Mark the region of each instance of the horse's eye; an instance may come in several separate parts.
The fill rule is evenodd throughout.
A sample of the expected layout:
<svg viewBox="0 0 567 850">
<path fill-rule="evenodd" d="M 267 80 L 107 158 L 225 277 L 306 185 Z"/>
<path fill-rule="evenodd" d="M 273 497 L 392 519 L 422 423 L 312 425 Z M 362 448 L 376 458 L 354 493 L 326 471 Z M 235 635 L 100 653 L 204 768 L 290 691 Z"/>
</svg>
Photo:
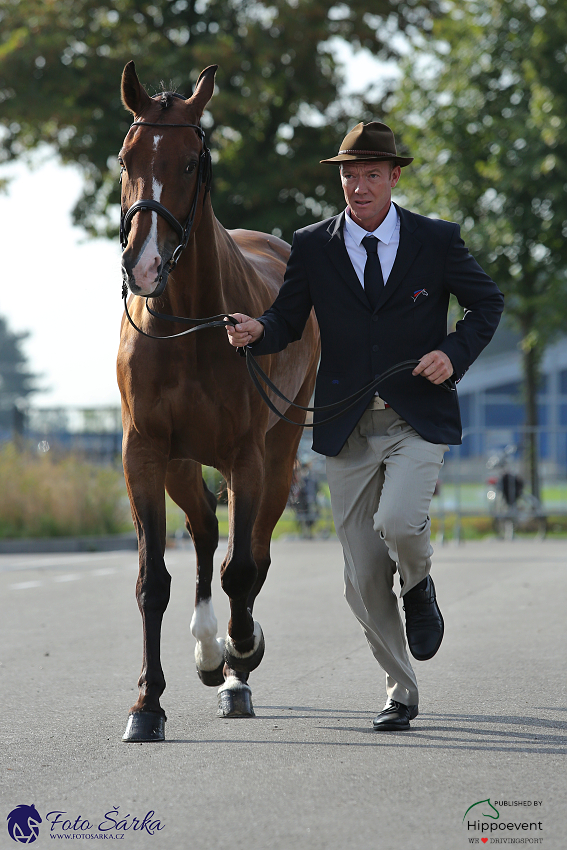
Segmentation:
<svg viewBox="0 0 567 850">
<path fill-rule="evenodd" d="M 120 166 L 121 170 L 125 170 L 125 164 L 121 156 L 118 157 L 118 162 Z"/>
<path fill-rule="evenodd" d="M 191 174 L 194 172 L 197 165 L 197 161 L 191 161 L 187 166 L 184 173 Z"/>
</svg>

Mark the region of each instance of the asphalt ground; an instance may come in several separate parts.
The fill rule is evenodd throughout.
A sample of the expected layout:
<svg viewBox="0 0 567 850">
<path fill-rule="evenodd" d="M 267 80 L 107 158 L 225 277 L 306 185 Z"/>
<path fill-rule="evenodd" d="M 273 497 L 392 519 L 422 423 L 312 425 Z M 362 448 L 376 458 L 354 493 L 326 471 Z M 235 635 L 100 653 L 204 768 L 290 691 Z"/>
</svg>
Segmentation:
<svg viewBox="0 0 567 850">
<path fill-rule="evenodd" d="M 371 721 L 385 702 L 384 678 L 342 596 L 342 555 L 336 540 L 275 542 L 271 572 L 254 612 L 266 635 L 266 656 L 251 678 L 256 719 L 217 719 L 215 688 L 204 688 L 195 674 L 190 623 L 194 594 L 194 556 L 190 550 L 168 550 L 166 559 L 173 578 L 172 597 L 164 622 L 162 660 L 168 684 L 162 703 L 168 715 L 165 744 L 123 744 L 121 740 L 141 663 L 141 623 L 134 596 L 137 554 L 130 552 L 0 556 L 0 666 L 1 752 L 0 848 L 15 848 L 6 819 L 17 806 L 34 804 L 42 820 L 34 846 L 40 850 L 54 841 L 104 842 L 121 840 L 123 848 L 266 850 L 387 850 L 458 850 L 472 844 L 528 844 L 556 850 L 567 847 L 565 651 L 567 541 L 488 541 L 436 548 L 433 571 L 446 628 L 444 643 L 434 660 L 414 663 L 421 689 L 420 714 L 407 733 L 374 733 Z M 222 635 L 228 619 L 228 603 L 218 584 L 218 569 L 215 606 Z"/>
</svg>

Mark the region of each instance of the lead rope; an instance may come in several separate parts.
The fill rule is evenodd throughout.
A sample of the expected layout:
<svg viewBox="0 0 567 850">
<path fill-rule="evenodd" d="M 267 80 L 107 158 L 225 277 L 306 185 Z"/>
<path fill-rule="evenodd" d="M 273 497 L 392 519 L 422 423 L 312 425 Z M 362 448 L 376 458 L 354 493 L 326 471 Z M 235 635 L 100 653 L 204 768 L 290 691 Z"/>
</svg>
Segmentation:
<svg viewBox="0 0 567 850">
<path fill-rule="evenodd" d="M 249 347 L 237 349 L 238 353 L 246 358 L 246 365 L 250 376 L 262 399 L 273 413 L 286 422 L 308 428 L 313 428 L 319 425 L 326 424 L 340 417 L 357 405 L 363 396 L 373 391 L 386 380 L 404 371 L 413 370 L 419 364 L 419 360 L 406 360 L 394 365 L 370 382 L 343 400 L 327 405 L 313 407 L 301 406 L 287 398 L 271 380 L 257 362 Z M 127 303 L 128 287 L 123 283 L 122 294 L 126 315 L 131 325 L 142 335 L 152 339 L 175 339 L 208 328 L 224 327 L 237 324 L 235 317 L 225 314 L 221 314 L 203 319 L 186 318 L 159 313 L 151 309 L 146 301 L 146 309 L 154 317 L 174 322 L 192 322 L 196 326 L 173 335 L 157 336 L 146 332 L 136 325 L 129 312 Z M 260 383 L 260 378 L 270 390 L 287 405 L 299 410 L 313 413 L 340 409 L 338 412 L 316 423 L 299 423 L 288 418 L 277 409 Z M 439 385 L 444 390 L 450 392 L 456 391 L 451 381 L 448 380 Z"/>
<path fill-rule="evenodd" d="M 224 320 L 225 314 L 221 314 L 203 319 L 184 318 L 162 314 L 155 312 L 146 304 L 146 308 L 151 314 L 157 318 L 178 322 L 194 323 L 196 327 L 171 335 L 157 336 L 146 332 L 136 325 L 129 312 L 127 303 L 128 291 L 127 283 L 123 283 L 122 288 L 122 296 L 124 303 L 125 312 L 129 322 L 136 331 L 145 337 L 158 340 L 163 339 L 173 339 L 181 337 L 203 329 L 209 328 L 224 327 L 229 324 L 236 325 L 237 323 L 233 317 L 228 317 L 229 321 Z"/>
</svg>

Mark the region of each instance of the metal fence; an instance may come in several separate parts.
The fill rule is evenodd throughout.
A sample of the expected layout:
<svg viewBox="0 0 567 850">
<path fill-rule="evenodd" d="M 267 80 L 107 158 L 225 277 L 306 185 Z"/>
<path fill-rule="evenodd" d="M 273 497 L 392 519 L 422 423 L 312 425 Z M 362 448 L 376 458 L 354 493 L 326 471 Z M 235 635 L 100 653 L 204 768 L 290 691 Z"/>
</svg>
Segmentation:
<svg viewBox="0 0 567 850">
<path fill-rule="evenodd" d="M 501 536 L 511 538 L 517 530 L 533 531 L 543 537 L 550 523 L 567 514 L 567 469 L 564 448 L 567 444 L 567 428 L 556 428 L 516 426 L 512 428 L 468 428 L 464 430 L 462 446 L 451 446 L 440 476 L 437 496 L 433 499 L 432 513 L 444 527 L 448 516 L 454 517 L 453 536 L 459 541 L 463 536 L 463 519 L 469 517 L 484 517 L 490 519 L 496 532 Z M 540 488 L 539 498 L 530 492 L 528 461 L 530 436 L 536 434 Z"/>
<path fill-rule="evenodd" d="M 74 452 L 95 463 L 119 465 L 121 461 L 122 427 L 120 407 L 111 406 L 93 408 L 71 407 L 61 407 L 14 409 L 13 429 L 1 435 L 4 440 L 14 439 L 22 445 L 42 453 L 50 451 Z"/>
<path fill-rule="evenodd" d="M 465 428 L 461 446 L 452 446 L 446 456 L 431 510 L 442 539 L 450 524 L 452 537 L 460 540 L 464 537 L 463 525 L 467 518 L 483 519 L 492 523 L 496 531 L 504 536 L 512 536 L 518 528 L 526 527 L 540 534 L 558 517 L 567 516 L 567 427 L 560 428 L 515 426 L 506 428 L 490 427 Z M 16 439 L 38 452 L 56 451 L 77 453 L 95 463 L 121 465 L 122 430 L 119 407 L 91 408 L 68 407 L 30 408 L 14 416 L 14 429 L 0 435 L 0 440 Z M 310 450 L 311 434 L 304 432 L 298 454 L 298 463 L 316 479 L 320 518 L 324 514 L 326 527 L 331 525 L 325 476 L 325 459 Z M 529 492 L 527 462 L 529 435 L 536 431 L 541 489 L 540 500 L 535 500 Z M 204 470 L 204 475 L 211 489 L 222 497 L 223 480 L 215 470 Z M 297 511 L 292 497 L 289 504 Z"/>
</svg>

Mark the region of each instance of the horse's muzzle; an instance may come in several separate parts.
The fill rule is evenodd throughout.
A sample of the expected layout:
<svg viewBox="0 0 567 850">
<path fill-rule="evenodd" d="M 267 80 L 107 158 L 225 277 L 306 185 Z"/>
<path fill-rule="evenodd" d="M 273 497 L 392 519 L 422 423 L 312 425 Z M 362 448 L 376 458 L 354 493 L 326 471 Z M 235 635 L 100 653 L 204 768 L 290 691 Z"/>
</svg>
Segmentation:
<svg viewBox="0 0 567 850">
<path fill-rule="evenodd" d="M 123 256 L 121 268 L 123 281 L 128 287 L 133 294 L 142 297 L 159 297 L 164 291 L 167 284 L 169 273 L 169 264 L 161 260 L 158 266 L 151 269 L 151 276 L 146 273 L 145 275 L 136 274 L 137 267 L 130 269 L 127 261 Z"/>
</svg>

